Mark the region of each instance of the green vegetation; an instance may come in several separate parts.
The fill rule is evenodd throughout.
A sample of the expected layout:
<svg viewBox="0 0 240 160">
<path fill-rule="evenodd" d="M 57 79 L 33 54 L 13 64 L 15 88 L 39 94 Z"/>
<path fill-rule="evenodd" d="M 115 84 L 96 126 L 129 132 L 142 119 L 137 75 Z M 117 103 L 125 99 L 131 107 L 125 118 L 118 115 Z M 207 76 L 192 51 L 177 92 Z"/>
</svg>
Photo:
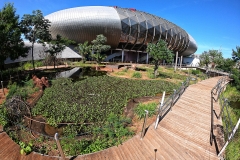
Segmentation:
<svg viewBox="0 0 240 160">
<path fill-rule="evenodd" d="M 85 43 L 79 43 L 77 48 L 76 46 L 76 48 L 81 56 L 82 56 L 82 62 L 85 63 L 87 58 L 91 52 L 92 48 L 91 45 L 88 45 L 88 41 L 83 42 Z"/>
<path fill-rule="evenodd" d="M 5 126 L 9 123 L 8 120 L 7 115 L 7 111 L 5 107 L 2 106 L 4 105 L 0 105 L 0 125 L 2 125 L 4 127 Z"/>
<path fill-rule="evenodd" d="M 148 116 L 151 117 L 156 113 L 157 105 L 157 103 L 153 102 L 151 103 L 144 104 L 142 103 L 138 104 L 136 108 L 134 108 L 134 112 L 138 117 L 140 119 L 144 118 L 146 113 L 145 110 L 149 111 L 148 112 Z"/>
<path fill-rule="evenodd" d="M 97 35 L 96 39 L 91 42 L 92 44 L 92 48 L 94 52 L 95 53 L 90 56 L 98 63 L 98 64 L 106 58 L 106 56 L 100 53 L 108 51 L 111 47 L 110 45 L 103 45 L 107 42 L 107 38 L 104 35 L 100 34 L 101 35 Z"/>
<path fill-rule="evenodd" d="M 127 126 L 131 121 L 132 120 L 119 116 L 118 116 L 112 113 L 111 112 L 108 116 L 106 121 L 102 127 L 96 127 L 93 129 L 93 133 L 92 138 L 77 140 L 73 138 L 66 138 L 62 140 L 61 139 L 61 144 L 64 151 L 66 155 L 77 155 L 91 153 L 99 151 L 108 148 L 112 146 L 118 145 L 120 144 L 132 135 L 133 133 L 126 128 L 126 124 Z"/>
<path fill-rule="evenodd" d="M 54 64 L 54 68 L 55 70 L 56 56 L 59 54 L 63 51 L 66 47 L 67 46 L 71 44 L 76 43 L 68 39 L 61 36 L 62 35 L 57 34 L 56 39 L 51 39 L 47 42 L 49 46 L 49 48 L 44 52 L 51 54 L 49 55 L 53 58 Z M 45 45 L 44 42 L 43 44 Z"/>
<path fill-rule="evenodd" d="M 7 96 L 7 100 L 8 99 L 14 96 L 18 96 L 22 98 L 20 99 L 26 100 L 28 97 L 30 95 L 36 91 L 37 89 L 38 88 L 33 88 L 34 84 L 33 85 L 33 80 L 28 80 L 24 81 L 20 82 L 22 83 L 18 83 L 14 82 L 15 83 L 11 84 L 11 80 L 8 86 L 9 91 Z M 28 78 L 29 77 L 25 78 L 28 79 Z"/>
<path fill-rule="evenodd" d="M 191 70 L 191 72 L 193 75 L 197 75 L 200 74 L 200 70 L 196 69 L 197 70 Z"/>
<path fill-rule="evenodd" d="M 32 64 L 29 62 L 27 62 L 23 64 L 24 71 L 25 70 L 29 70 L 33 68 Z"/>
<path fill-rule="evenodd" d="M 212 63 L 212 68 L 215 68 L 217 64 L 218 65 L 221 65 L 223 61 L 222 52 L 221 52 L 217 50 L 210 50 L 208 51 L 204 51 L 200 56 L 200 64 L 201 66 L 206 65 L 204 66 L 209 67 L 209 64 Z"/>
<path fill-rule="evenodd" d="M 153 79 L 155 79 L 156 78 L 153 72 L 150 70 L 151 71 L 147 71 L 147 74 L 148 78 Z"/>
<path fill-rule="evenodd" d="M 139 72 L 135 71 L 132 75 L 132 78 L 142 78 L 142 74 Z"/>
<path fill-rule="evenodd" d="M 24 46 L 24 43 L 22 38 L 21 37 L 21 28 L 19 22 L 19 17 L 20 16 L 16 15 L 16 10 L 13 5 L 14 4 L 6 3 L 2 9 L 0 9 L 0 65 L 3 65 L 5 60 L 9 57 L 13 60 L 17 59 L 19 56 L 23 56 L 23 57 L 27 55 L 26 53 L 28 52 L 28 48 Z"/>
<path fill-rule="evenodd" d="M 237 122 L 240 117 L 240 106 L 239 108 L 240 102 L 240 91 L 238 91 L 235 87 L 229 86 L 227 86 L 227 88 L 225 92 L 223 93 L 224 97 L 228 99 L 230 102 L 230 106 L 228 111 L 229 111 L 230 116 L 234 126 Z M 238 129 L 236 133 L 233 138 L 233 139 L 229 144 L 226 149 L 226 159 L 231 160 L 238 160 L 238 159 L 240 156 L 240 151 L 239 153 L 240 147 L 240 130 Z M 223 121 L 223 124 L 225 128 L 226 128 L 225 122 L 226 123 L 228 122 L 224 121 Z M 229 131 L 233 129 L 231 128 L 229 128 Z M 224 110 L 225 112 L 227 111 L 225 110 Z M 235 107 L 234 105 L 235 103 Z"/>
<path fill-rule="evenodd" d="M 28 144 L 23 143 L 25 142 L 20 141 L 19 144 L 21 149 L 20 152 L 22 155 L 25 154 L 29 154 L 32 150 L 33 144 L 29 142 Z"/>
<path fill-rule="evenodd" d="M 41 114 L 46 118 L 48 123 L 57 127 L 57 123 L 65 122 L 69 122 L 82 123 L 86 122 L 97 123 L 94 125 L 98 125 L 106 120 L 105 114 L 108 113 L 122 114 L 122 108 L 125 106 L 129 99 L 139 97 L 148 96 L 152 96 L 163 91 L 170 92 L 175 88 L 177 88 L 177 85 L 169 82 L 163 81 L 150 81 L 142 80 L 136 81 L 128 79 L 123 79 L 105 76 L 100 77 L 96 77 L 88 78 L 84 80 L 77 82 L 73 83 L 70 79 L 60 79 L 53 81 L 52 87 L 46 89 L 44 94 L 37 104 L 33 109 L 33 113 L 36 115 Z"/>
<path fill-rule="evenodd" d="M 148 52 L 153 59 L 154 63 L 154 73 L 155 77 L 157 76 L 157 72 L 160 62 L 161 61 L 166 60 L 167 64 L 168 63 L 172 62 L 174 56 L 172 52 L 172 51 L 167 48 L 167 42 L 165 42 L 165 41 L 161 39 L 160 41 L 155 44 L 151 43 L 148 43 L 146 51 Z"/>
<path fill-rule="evenodd" d="M 33 53 L 34 49 L 34 45 L 36 42 L 39 43 L 43 43 L 50 40 L 51 38 L 50 31 L 49 33 L 50 21 L 47 19 L 45 19 L 41 11 L 39 10 L 37 10 L 32 12 L 32 15 L 28 14 L 24 14 L 20 23 L 21 25 L 22 31 L 25 37 L 25 39 L 28 39 L 32 44 L 31 48 L 32 54 L 32 60 L 33 68 L 35 71 L 34 58 Z"/>
</svg>

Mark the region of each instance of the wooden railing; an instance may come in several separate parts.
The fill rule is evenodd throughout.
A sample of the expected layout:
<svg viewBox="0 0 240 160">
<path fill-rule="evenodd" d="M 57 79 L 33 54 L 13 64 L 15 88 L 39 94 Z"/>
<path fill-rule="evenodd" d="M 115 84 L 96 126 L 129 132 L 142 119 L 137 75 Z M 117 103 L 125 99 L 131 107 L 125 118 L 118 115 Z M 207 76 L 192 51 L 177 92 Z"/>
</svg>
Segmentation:
<svg viewBox="0 0 240 160">
<path fill-rule="evenodd" d="M 223 124 L 222 129 L 224 136 L 224 143 L 223 147 L 219 148 L 216 148 L 217 154 L 218 156 L 223 158 L 223 155 L 222 155 L 227 146 L 234 137 L 235 134 L 239 126 L 240 122 L 240 117 L 238 120 L 236 124 L 234 126 L 232 119 L 230 115 L 230 110 L 229 112 L 230 105 L 228 99 L 223 96 L 225 95 L 222 94 L 226 87 L 228 83 L 229 77 L 227 76 L 225 76 L 220 79 L 219 80 L 216 85 L 212 88 L 211 93 L 211 123 L 210 138 L 210 142 L 211 146 L 214 140 L 216 146 L 218 147 L 218 145 L 215 139 L 216 139 L 214 133 L 213 128 L 214 130 L 214 117 L 216 117 L 218 119 L 222 118 L 222 122 Z M 220 105 L 220 110 L 219 114 L 216 113 L 214 109 L 214 102 L 218 102 Z"/>
<path fill-rule="evenodd" d="M 158 113 L 157 118 L 155 124 L 155 129 L 156 129 L 158 124 L 164 117 L 172 108 L 175 103 L 177 102 L 180 97 L 184 92 L 185 90 L 189 85 L 189 83 L 191 79 L 191 77 L 189 77 L 185 80 L 187 81 L 182 82 L 182 85 L 176 90 L 173 91 L 175 92 L 171 95 L 164 101 L 165 95 L 165 91 L 163 94 L 162 100 L 160 104 L 158 109 Z"/>
</svg>

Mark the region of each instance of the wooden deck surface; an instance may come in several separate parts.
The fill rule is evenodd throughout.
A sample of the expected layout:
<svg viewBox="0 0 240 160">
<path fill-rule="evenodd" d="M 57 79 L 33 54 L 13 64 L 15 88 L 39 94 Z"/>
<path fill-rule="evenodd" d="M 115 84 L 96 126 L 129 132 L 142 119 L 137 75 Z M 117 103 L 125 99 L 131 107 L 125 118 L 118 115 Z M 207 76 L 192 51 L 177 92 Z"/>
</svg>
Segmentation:
<svg viewBox="0 0 240 160">
<path fill-rule="evenodd" d="M 210 135 L 211 114 L 210 111 L 211 104 L 210 102 L 211 90 L 216 84 L 219 78 L 219 77 L 208 79 L 193 85 L 189 86 L 174 106 L 159 124 L 156 130 L 154 128 L 154 124 L 150 125 L 143 139 L 140 139 L 140 134 L 137 135 L 125 142 L 121 145 L 112 147 L 108 149 L 94 153 L 85 155 L 80 155 L 73 159 L 78 160 L 131 160 L 169 160 L 198 159 L 203 160 L 208 159 L 219 159 L 217 156 L 215 146 L 211 146 L 209 141 Z M 5 132 L 0 133 L 0 160 L 23 159 L 30 160 L 35 159 L 37 160 L 59 159 L 55 157 L 49 157 L 34 153 L 27 156 L 21 156 L 19 150 L 19 146 L 11 140 Z M 218 113 L 220 109 L 217 104 L 214 109 Z M 221 124 L 221 120 L 214 123 Z M 156 152 L 153 150 L 157 149 Z"/>
</svg>

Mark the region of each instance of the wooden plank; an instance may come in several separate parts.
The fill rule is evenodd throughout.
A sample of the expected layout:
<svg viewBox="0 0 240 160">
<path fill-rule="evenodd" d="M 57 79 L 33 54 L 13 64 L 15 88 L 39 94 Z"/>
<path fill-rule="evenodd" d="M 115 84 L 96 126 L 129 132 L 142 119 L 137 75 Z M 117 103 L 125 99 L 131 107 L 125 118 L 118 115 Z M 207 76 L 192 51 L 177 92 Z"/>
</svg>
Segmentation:
<svg viewBox="0 0 240 160">
<path fill-rule="evenodd" d="M 110 160 L 114 159 L 115 160 L 121 160 L 117 153 L 115 149 L 117 148 L 115 146 L 108 149 L 108 155 L 107 159 Z"/>
<path fill-rule="evenodd" d="M 138 150 L 138 153 L 139 151 L 142 158 L 140 159 L 150 159 L 152 155 L 151 156 L 151 152 L 148 150 L 148 146 L 146 149 L 146 145 L 145 147 L 143 140 L 140 139 L 140 136 L 136 136 L 132 139 L 133 141 L 133 143 L 135 147 L 135 150 Z"/>
</svg>

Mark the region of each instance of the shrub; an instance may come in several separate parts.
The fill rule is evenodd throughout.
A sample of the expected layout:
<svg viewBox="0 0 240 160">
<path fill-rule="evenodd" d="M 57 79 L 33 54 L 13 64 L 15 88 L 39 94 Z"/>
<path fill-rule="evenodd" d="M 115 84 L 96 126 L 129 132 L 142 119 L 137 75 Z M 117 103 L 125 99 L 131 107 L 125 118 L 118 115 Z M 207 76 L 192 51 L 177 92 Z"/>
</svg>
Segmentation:
<svg viewBox="0 0 240 160">
<path fill-rule="evenodd" d="M 7 117 L 7 112 L 6 108 L 1 105 L 0 106 L 0 125 L 4 126 L 3 127 L 8 124 Z"/>
<path fill-rule="evenodd" d="M 192 70 L 192 74 L 195 75 L 199 74 L 200 72 L 200 70 Z"/>
<path fill-rule="evenodd" d="M 41 61 L 35 61 L 35 67 L 39 67 L 43 66 L 43 62 Z"/>
<path fill-rule="evenodd" d="M 238 69 L 233 69 L 231 77 L 233 80 L 232 85 L 236 87 L 238 91 L 239 90 L 240 92 L 240 70 Z"/>
<path fill-rule="evenodd" d="M 12 83 L 14 84 L 9 83 L 8 86 L 9 91 L 7 97 L 7 99 L 13 96 L 17 91 L 18 87 L 16 82 Z"/>
<path fill-rule="evenodd" d="M 132 78 L 142 78 L 142 74 L 139 72 L 134 72 L 132 76 Z"/>
<path fill-rule="evenodd" d="M 155 114 L 157 105 L 157 103 L 153 102 L 152 103 L 144 104 L 141 103 L 139 104 L 138 105 L 135 109 L 134 107 L 134 113 L 139 117 L 137 118 L 141 119 L 145 117 L 145 112 L 146 114 L 145 110 L 149 111 L 148 112 L 148 116 L 151 117 Z"/>
<path fill-rule="evenodd" d="M 128 68 L 124 68 L 123 71 L 124 72 L 128 72 Z"/>
<path fill-rule="evenodd" d="M 153 71 L 151 71 L 147 72 L 147 74 L 148 78 L 153 79 L 155 79 L 155 75 L 154 75 Z"/>
<path fill-rule="evenodd" d="M 26 62 L 23 66 L 24 70 L 29 70 L 33 68 L 33 66 L 31 62 Z"/>
<path fill-rule="evenodd" d="M 32 150 L 32 148 L 33 144 L 31 143 L 25 144 L 25 143 L 20 141 L 19 144 L 21 149 L 20 152 L 23 156 L 24 152 L 25 154 L 29 154 Z"/>
</svg>

